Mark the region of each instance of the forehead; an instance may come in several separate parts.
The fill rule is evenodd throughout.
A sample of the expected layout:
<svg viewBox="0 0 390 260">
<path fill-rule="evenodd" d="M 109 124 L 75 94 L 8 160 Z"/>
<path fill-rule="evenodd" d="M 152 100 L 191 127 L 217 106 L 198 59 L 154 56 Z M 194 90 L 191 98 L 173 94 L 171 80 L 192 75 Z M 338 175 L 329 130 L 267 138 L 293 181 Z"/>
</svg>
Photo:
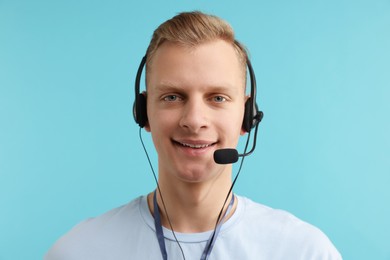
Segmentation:
<svg viewBox="0 0 390 260">
<path fill-rule="evenodd" d="M 154 54 L 149 63 L 146 69 L 146 78 L 148 91 L 155 86 L 164 85 L 197 85 L 219 87 L 239 87 L 245 89 L 245 65 L 243 65 L 234 47 L 230 44 L 222 40 L 217 40 L 204 43 L 194 46 L 184 46 L 176 43 L 166 42 L 161 45 Z"/>
</svg>

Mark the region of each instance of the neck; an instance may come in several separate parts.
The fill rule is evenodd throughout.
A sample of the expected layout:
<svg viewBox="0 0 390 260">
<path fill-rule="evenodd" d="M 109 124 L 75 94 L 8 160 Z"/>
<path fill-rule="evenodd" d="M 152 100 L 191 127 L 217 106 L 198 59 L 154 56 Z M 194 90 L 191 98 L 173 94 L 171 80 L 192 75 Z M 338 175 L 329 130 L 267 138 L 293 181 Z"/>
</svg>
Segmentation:
<svg viewBox="0 0 390 260">
<path fill-rule="evenodd" d="M 176 183 L 173 186 L 171 181 L 165 182 L 163 178 L 159 178 L 159 184 L 164 202 L 166 207 L 166 213 L 158 189 L 157 191 L 157 202 L 159 206 L 162 224 L 165 227 L 170 229 L 167 212 L 173 228 L 176 232 L 187 233 L 195 233 L 208 231 L 214 229 L 217 219 L 227 195 L 231 185 L 230 175 L 225 175 L 223 178 L 206 183 L 181 183 L 181 186 Z M 154 212 L 153 201 L 153 192 L 148 195 L 148 201 L 149 207 L 152 213 Z M 222 216 L 225 214 L 232 195 L 230 195 L 227 202 L 224 207 Z M 234 212 L 237 202 L 235 201 L 231 211 L 225 220 L 227 220 Z"/>
</svg>

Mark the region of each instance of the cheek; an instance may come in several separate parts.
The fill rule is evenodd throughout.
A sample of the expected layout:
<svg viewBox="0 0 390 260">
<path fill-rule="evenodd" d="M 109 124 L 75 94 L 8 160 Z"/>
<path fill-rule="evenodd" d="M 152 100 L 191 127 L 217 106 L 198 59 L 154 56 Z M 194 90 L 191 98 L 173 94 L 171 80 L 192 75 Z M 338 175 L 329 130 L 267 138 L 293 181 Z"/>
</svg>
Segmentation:
<svg viewBox="0 0 390 260">
<path fill-rule="evenodd" d="M 242 128 L 243 115 L 240 115 L 242 114 L 237 112 L 221 117 L 219 117 L 219 126 L 222 131 L 223 131 L 232 138 L 236 138 L 245 133 Z"/>
<path fill-rule="evenodd" d="M 157 133 L 163 132 L 171 128 L 176 125 L 177 125 L 177 117 L 174 113 L 170 111 L 156 110 L 151 110 L 148 114 L 149 123 L 148 121 L 149 131 L 152 132 L 159 132 Z"/>
</svg>

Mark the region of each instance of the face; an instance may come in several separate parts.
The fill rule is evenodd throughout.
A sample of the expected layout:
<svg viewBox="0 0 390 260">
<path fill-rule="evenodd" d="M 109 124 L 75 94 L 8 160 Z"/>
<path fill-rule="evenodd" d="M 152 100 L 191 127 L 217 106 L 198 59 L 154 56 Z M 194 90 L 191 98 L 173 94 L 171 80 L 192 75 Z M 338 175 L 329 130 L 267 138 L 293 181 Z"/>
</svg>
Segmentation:
<svg viewBox="0 0 390 260">
<path fill-rule="evenodd" d="M 145 129 L 151 132 L 154 144 L 158 154 L 159 170 L 159 178 L 164 178 L 173 183 L 177 181 L 194 183 L 208 181 L 218 177 L 225 172 L 231 172 L 231 166 L 221 165 L 216 164 L 213 159 L 213 154 L 216 149 L 236 147 L 240 134 L 243 134 L 242 126 L 245 98 L 244 73 L 236 52 L 231 45 L 222 40 L 217 40 L 192 47 L 186 47 L 168 42 L 163 43 L 156 52 L 151 61 L 148 73 L 147 102 L 148 123 Z M 231 174 L 227 174 L 229 179 Z"/>
</svg>

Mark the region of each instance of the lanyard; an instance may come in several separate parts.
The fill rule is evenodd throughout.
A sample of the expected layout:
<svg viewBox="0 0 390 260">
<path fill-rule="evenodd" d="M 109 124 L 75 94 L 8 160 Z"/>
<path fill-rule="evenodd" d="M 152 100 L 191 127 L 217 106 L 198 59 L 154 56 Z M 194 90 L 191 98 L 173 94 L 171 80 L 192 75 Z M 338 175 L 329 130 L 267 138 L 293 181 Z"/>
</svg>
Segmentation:
<svg viewBox="0 0 390 260">
<path fill-rule="evenodd" d="M 165 244 L 164 236 L 162 227 L 160 214 L 156 196 L 156 192 L 155 190 L 153 198 L 154 208 L 154 220 L 155 224 L 156 234 L 161 252 L 164 260 L 168 260 L 168 257 Z M 224 215 L 220 222 L 217 225 L 214 231 L 210 236 L 210 237 L 202 254 L 201 259 L 202 260 L 206 260 L 210 254 L 213 248 L 214 244 L 216 240 L 223 223 L 226 217 L 229 213 L 234 203 L 234 195 L 232 195 L 232 198 Z"/>
</svg>

